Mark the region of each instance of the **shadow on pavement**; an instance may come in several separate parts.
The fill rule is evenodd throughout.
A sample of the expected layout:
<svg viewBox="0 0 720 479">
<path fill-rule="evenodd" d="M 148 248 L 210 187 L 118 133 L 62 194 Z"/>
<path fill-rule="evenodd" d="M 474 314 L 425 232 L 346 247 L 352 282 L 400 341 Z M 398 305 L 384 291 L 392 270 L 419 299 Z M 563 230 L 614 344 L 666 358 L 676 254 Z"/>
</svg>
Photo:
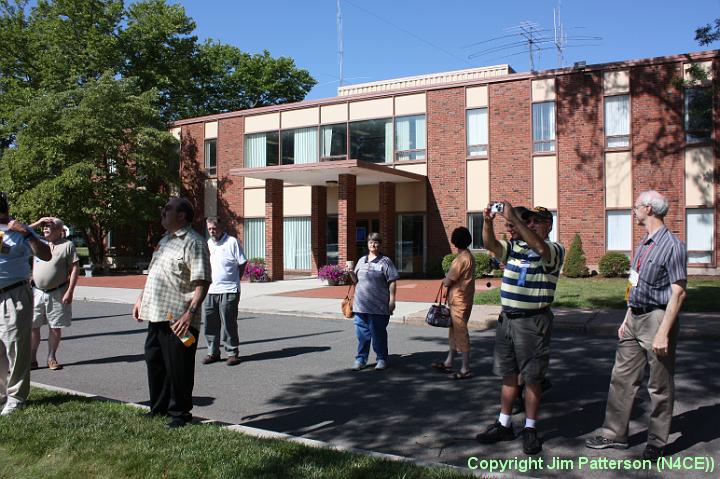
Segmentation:
<svg viewBox="0 0 720 479">
<path fill-rule="evenodd" d="M 147 329 L 143 328 L 142 329 L 138 329 L 118 331 L 112 331 L 96 333 L 89 334 L 73 335 L 63 336 L 61 341 L 65 341 L 81 339 L 97 337 L 110 336 L 124 336 L 134 334 L 147 333 Z M 46 341 L 46 339 L 43 340 Z"/>
<path fill-rule="evenodd" d="M 242 362 L 247 362 L 268 360 L 286 358 L 306 354 L 330 350 L 330 347 L 292 347 L 288 348 L 285 348 L 278 350 L 259 353 L 247 356 L 241 356 L 240 358 Z"/>
<path fill-rule="evenodd" d="M 69 366 L 88 365 L 97 364 L 120 363 L 126 363 L 142 361 L 144 362 L 145 358 L 145 354 L 133 354 L 135 355 L 130 355 L 112 356 L 88 360 L 80 361 L 69 363 L 64 363 L 64 366 Z"/>
<path fill-rule="evenodd" d="M 277 337 L 247 341 L 240 342 L 240 345 L 260 344 L 262 343 L 273 342 L 303 338 L 319 336 L 323 335 L 339 333 L 343 332 L 343 330 L 330 330 L 316 333 L 299 335 L 281 337 Z"/>
</svg>

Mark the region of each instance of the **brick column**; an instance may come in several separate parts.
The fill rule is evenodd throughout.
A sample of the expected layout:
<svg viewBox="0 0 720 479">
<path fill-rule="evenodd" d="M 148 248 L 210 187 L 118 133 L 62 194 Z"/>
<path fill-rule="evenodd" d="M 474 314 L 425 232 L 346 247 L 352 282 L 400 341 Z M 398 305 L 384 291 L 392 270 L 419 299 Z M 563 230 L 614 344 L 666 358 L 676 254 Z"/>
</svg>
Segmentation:
<svg viewBox="0 0 720 479">
<path fill-rule="evenodd" d="M 395 196 L 396 192 L 395 183 L 385 182 L 379 183 L 379 231 L 382 241 L 382 250 L 394 263 L 395 259 L 395 242 L 396 238 L 395 223 L 396 214 L 395 203 Z"/>
<path fill-rule="evenodd" d="M 323 186 L 311 186 L 311 233 L 312 273 L 317 274 L 319 268 L 327 263 L 327 187 Z"/>
<path fill-rule="evenodd" d="M 284 276 L 283 259 L 283 181 L 275 179 L 267 179 L 265 185 L 265 247 L 266 251 L 265 262 L 268 269 L 268 274 L 271 281 L 282 280 Z"/>
<path fill-rule="evenodd" d="M 338 182 L 338 240 L 339 258 L 338 262 L 340 266 L 344 266 L 347 261 L 356 261 L 356 187 L 356 175 L 340 174 Z"/>
</svg>

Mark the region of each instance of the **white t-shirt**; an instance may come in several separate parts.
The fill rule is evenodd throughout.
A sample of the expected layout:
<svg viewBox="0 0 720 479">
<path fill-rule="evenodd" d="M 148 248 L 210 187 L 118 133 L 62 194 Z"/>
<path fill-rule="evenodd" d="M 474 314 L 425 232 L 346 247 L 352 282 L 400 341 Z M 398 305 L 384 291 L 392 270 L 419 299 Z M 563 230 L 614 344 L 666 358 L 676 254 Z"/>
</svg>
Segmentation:
<svg viewBox="0 0 720 479">
<path fill-rule="evenodd" d="M 229 236 L 226 232 L 218 242 L 211 238 L 208 241 L 208 246 L 210 253 L 210 257 L 212 276 L 212 281 L 207 294 L 240 293 L 240 282 L 239 267 L 247 262 L 243 251 L 235 237 Z"/>
</svg>

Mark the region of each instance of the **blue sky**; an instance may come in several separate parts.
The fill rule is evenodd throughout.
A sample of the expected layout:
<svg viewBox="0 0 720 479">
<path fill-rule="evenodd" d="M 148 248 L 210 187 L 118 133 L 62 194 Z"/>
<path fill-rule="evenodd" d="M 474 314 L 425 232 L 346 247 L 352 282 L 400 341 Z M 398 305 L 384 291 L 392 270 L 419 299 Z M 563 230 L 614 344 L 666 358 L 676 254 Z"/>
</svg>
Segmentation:
<svg viewBox="0 0 720 479">
<path fill-rule="evenodd" d="M 505 44 L 520 41 L 512 37 L 487 42 L 507 34 L 507 29 L 526 21 L 534 22 L 552 36 L 553 10 L 558 4 L 557 0 L 511 1 L 481 0 L 342 0 L 345 85 L 414 75 L 508 63 L 517 71 L 528 71 L 530 67 L 528 49 L 502 48 Z M 197 23 L 196 34 L 202 39 L 211 38 L 236 46 L 251 54 L 267 49 L 274 56 L 291 56 L 298 66 L 307 69 L 319 82 L 306 99 L 335 97 L 339 78 L 336 25 L 336 0 L 180 0 L 187 12 Z M 691 52 L 720 47 L 718 43 L 702 48 L 694 40 L 694 30 L 720 16 L 720 0 L 688 0 L 681 2 L 662 0 L 607 0 L 603 2 L 565 0 L 560 3 L 562 24 L 569 39 L 565 51 L 565 65 L 581 60 L 590 64 Z M 548 50 L 536 55 L 535 68 L 539 70 L 558 67 L 557 52 Z M 501 51 L 468 57 L 497 46 Z M 600 40 L 572 40 L 578 37 L 601 37 Z"/>
</svg>

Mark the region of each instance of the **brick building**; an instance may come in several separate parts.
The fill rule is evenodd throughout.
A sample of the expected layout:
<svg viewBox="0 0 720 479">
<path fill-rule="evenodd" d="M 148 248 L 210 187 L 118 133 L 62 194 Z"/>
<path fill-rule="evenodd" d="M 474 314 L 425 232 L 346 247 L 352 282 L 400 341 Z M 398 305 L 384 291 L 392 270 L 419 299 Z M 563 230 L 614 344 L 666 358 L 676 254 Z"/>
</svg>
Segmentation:
<svg viewBox="0 0 720 479">
<path fill-rule="evenodd" d="M 289 271 L 315 272 L 322 264 L 358 259 L 370 231 L 382 234 L 384 250 L 405 273 L 421 273 L 451 251 L 449 240 L 452 229 L 463 224 L 473 231 L 473 248 L 481 248 L 481 211 L 490 200 L 508 200 L 515 205 L 546 206 L 556 216 L 552 235 L 566 245 L 579 232 L 590 265 L 595 265 L 607 250 L 631 253 L 644 231 L 633 224 L 631 209 L 638 193 L 651 187 L 667 195 L 672 205 L 665 223 L 687 243 L 692 273 L 717 273 L 718 237 L 719 98 L 716 83 L 720 66 L 720 50 L 673 56 L 518 74 L 504 65 L 341 87 L 337 97 L 187 119 L 175 123 L 172 130 L 181 141 L 181 172 L 185 189 L 205 216 L 216 214 L 228 218 L 250 257 L 264 257 L 274 280 Z"/>
</svg>

